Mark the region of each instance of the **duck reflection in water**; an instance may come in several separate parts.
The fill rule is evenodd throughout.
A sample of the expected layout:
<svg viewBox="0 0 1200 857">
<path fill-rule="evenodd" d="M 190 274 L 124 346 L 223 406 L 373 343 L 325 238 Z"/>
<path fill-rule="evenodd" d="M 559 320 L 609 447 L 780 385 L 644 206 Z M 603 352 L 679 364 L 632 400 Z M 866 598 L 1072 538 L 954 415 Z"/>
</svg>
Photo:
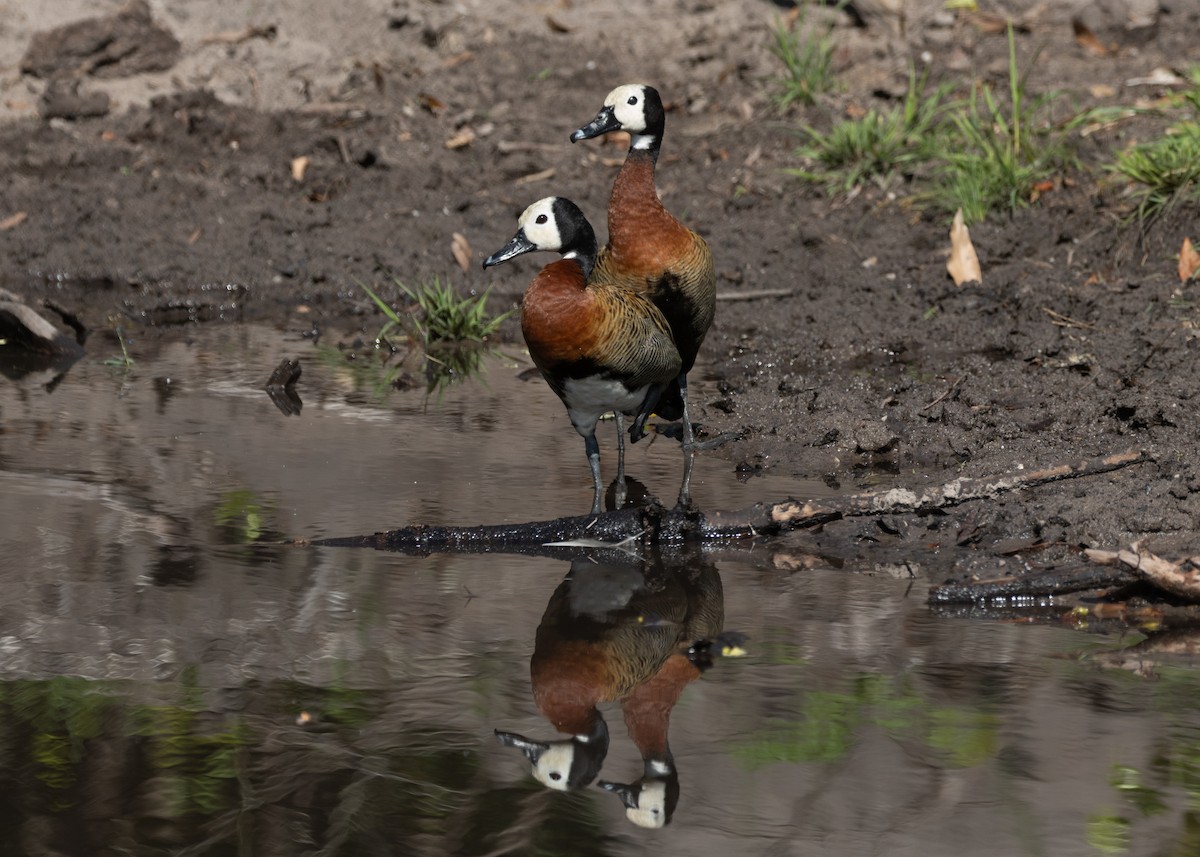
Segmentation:
<svg viewBox="0 0 1200 857">
<path fill-rule="evenodd" d="M 706 671 L 721 654 L 740 654 L 743 635 L 723 631 L 724 609 L 721 579 L 715 566 L 696 553 L 666 558 L 657 553 L 646 559 L 612 551 L 599 558 L 578 559 L 552 595 L 537 630 L 531 665 L 532 694 L 540 712 L 566 739 L 542 741 L 497 729 L 499 743 L 521 750 L 532 764 L 535 778 L 550 789 L 565 790 L 581 789 L 596 780 L 609 749 L 609 730 L 597 705 L 620 699 L 628 734 L 642 755 L 644 775 L 634 783 L 599 782 L 603 788 L 618 795 L 626 805 L 628 819 L 643 827 L 660 827 L 670 821 L 679 797 L 679 777 L 668 741 L 669 714 L 686 686 Z"/>
</svg>

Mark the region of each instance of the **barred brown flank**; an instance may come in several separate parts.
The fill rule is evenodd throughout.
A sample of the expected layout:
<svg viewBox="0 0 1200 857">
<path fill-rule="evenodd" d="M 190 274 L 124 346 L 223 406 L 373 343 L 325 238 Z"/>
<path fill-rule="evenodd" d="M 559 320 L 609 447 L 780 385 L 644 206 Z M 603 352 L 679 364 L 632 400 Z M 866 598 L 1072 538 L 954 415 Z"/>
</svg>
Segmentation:
<svg viewBox="0 0 1200 857">
<path fill-rule="evenodd" d="M 578 434 L 583 437 L 594 484 L 592 513 L 600 513 L 603 491 L 600 476 L 600 454 L 594 431 L 601 415 L 614 411 L 620 432 L 623 414 L 633 414 L 639 426 L 649 417 L 664 390 L 679 376 L 680 358 L 665 318 L 648 297 L 635 293 L 596 267 L 596 241 L 593 229 L 577 205 L 563 198 L 549 197 L 532 204 L 520 217 L 520 228 L 510 243 L 484 261 L 485 268 L 533 250 L 559 251 L 565 257 L 543 267 L 526 290 L 522 305 L 521 326 L 531 357 L 552 390 L 560 397 Z M 623 441 L 619 433 L 618 487 L 623 480 Z"/>
</svg>

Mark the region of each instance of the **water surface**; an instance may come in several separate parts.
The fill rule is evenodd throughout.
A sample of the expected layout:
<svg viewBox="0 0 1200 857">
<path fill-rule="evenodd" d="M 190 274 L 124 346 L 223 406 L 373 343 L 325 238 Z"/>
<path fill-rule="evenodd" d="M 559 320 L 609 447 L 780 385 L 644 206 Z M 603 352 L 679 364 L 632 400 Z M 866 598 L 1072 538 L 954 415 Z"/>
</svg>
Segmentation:
<svg viewBox="0 0 1200 857">
<path fill-rule="evenodd" d="M 133 345 L 136 362 L 127 372 L 86 357 L 53 385 L 38 376 L 0 384 L 0 511 L 4 542 L 0 586 L 0 854 L 320 854 L 1059 855 L 1200 853 L 1200 720 L 1195 667 L 1188 659 L 1109 655 L 1137 641 L 1089 636 L 1070 629 L 936 618 L 924 607 L 924 582 L 871 575 L 868 568 L 781 570 L 762 546 L 668 559 L 684 568 L 712 567 L 723 589 L 724 626 L 749 635 L 747 657 L 723 660 L 685 688 L 668 714 L 680 798 L 670 825 L 654 831 L 631 826 L 617 797 L 594 786 L 565 794 L 540 787 L 524 757 L 494 741 L 495 728 L 560 739 L 530 693 L 530 661 L 542 612 L 572 567 L 565 559 L 500 555 L 410 557 L 371 551 L 283 546 L 284 539 L 366 533 L 406 524 L 516 522 L 587 511 L 591 489 L 580 441 L 542 383 L 519 381 L 519 360 L 493 360 L 483 378 L 429 400 L 420 389 L 377 394 L 372 380 L 316 355 L 311 344 L 264 328 L 234 326 Z M 693 493 L 706 509 L 815 493 L 817 487 L 776 474 L 739 483 L 729 462 L 711 454 L 698 460 Z M 629 471 L 662 497 L 672 497 L 678 477 L 678 447 L 663 440 L 630 449 Z M 616 703 L 603 703 L 612 742 L 600 778 L 630 781 L 644 769 Z M 285 418 L 260 389 L 279 358 L 302 357 L 301 415 Z M 612 469 L 612 429 L 604 426 L 606 473 Z"/>
</svg>

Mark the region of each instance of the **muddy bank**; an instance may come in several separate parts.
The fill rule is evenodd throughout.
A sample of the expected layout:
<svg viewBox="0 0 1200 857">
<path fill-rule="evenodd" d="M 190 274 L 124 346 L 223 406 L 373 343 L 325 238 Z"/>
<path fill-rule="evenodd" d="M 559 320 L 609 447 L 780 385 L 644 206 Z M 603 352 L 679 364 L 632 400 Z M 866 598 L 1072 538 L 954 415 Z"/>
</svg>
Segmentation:
<svg viewBox="0 0 1200 857">
<path fill-rule="evenodd" d="M 392 302 L 402 300 L 393 278 L 410 283 L 446 276 L 465 291 L 491 287 L 496 310 L 513 306 L 540 259 L 484 275 L 477 261 L 508 238 L 523 206 L 551 192 L 574 198 L 598 223 L 622 149 L 604 143 L 571 145 L 567 139 L 615 83 L 639 77 L 656 82 L 671 104 L 659 182 L 665 203 L 710 240 L 724 297 L 693 383 L 698 418 L 707 432 L 743 431 L 743 439 L 711 455 L 727 461 L 730 480 L 759 472 L 822 480 L 834 491 L 888 484 L 918 486 L 1139 449 L 1150 462 L 1085 481 L 1052 485 L 937 514 L 828 524 L 821 533 L 789 537 L 867 569 L 899 559 L 937 574 L 994 572 L 1017 541 L 1039 546 L 1017 559 L 1033 568 L 1070 561 L 1079 545 L 1114 548 L 1140 537 L 1166 556 L 1194 551 L 1200 506 L 1194 414 L 1198 390 L 1195 287 L 1178 283 L 1170 256 L 1195 222 L 1195 208 L 1179 207 L 1144 236 L 1128 224 L 1125 189 L 1097 168 L 1103 156 L 1152 126 L 1120 125 L 1076 142 L 1082 165 L 1031 206 L 973 229 L 985 272 L 983 285 L 956 287 L 945 277 L 946 221 L 915 207 L 902 185 L 835 201 L 787 176 L 797 125 L 902 89 L 907 61 L 925 51 L 938 74 L 1004 79 L 1006 46 L 1002 33 L 966 19 L 914 18 L 902 34 L 886 20 L 836 18 L 842 90 L 816 107 L 779 115 L 770 98 L 769 23 L 778 10 L 769 4 L 647 4 L 629 20 L 615 3 L 542 12 L 517 4 L 365 4 L 353 23 L 331 12 L 316 18 L 287 3 L 268 4 L 251 20 L 202 16 L 175 3 L 151 4 L 152 13 L 183 43 L 177 70 L 122 79 L 107 116 L 48 122 L 31 116 L 44 83 L 27 75 L 10 79 L 6 96 L 16 117 L 0 127 L 0 217 L 23 211 L 26 219 L 0 233 L 3 286 L 71 309 L 93 332 L 89 353 L 115 348 L 114 316 L 132 329 L 132 343 L 186 337 L 192 325 L 258 320 L 298 333 L 331 329 L 371 338 L 383 322 L 357 283 L 370 283 Z M 1128 103 L 1144 95 L 1123 82 L 1186 56 L 1200 13 L 1175 4 L 1145 41 L 1100 58 L 1075 41 L 1068 10 L 1030 14 L 1016 38 L 1022 59 L 1038 58 L 1029 86 L 1064 89 L 1071 104 Z M 277 36 L 205 41 L 250 26 L 277 26 Z M 450 250 L 454 233 L 466 236 L 473 262 L 461 271 Z M 23 17 L 8 37 L 60 22 Z M 520 340 L 514 321 L 501 330 L 506 342 Z M 292 170 L 299 157 L 309 159 L 301 179 Z M 319 53 L 314 29 L 330 37 Z"/>
</svg>

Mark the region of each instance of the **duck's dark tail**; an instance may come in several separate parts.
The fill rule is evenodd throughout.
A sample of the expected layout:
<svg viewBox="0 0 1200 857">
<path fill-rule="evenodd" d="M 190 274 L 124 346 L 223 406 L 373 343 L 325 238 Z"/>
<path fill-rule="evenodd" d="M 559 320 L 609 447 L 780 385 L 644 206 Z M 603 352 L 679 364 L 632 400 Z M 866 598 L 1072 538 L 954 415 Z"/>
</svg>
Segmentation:
<svg viewBox="0 0 1200 857">
<path fill-rule="evenodd" d="M 672 381 L 663 389 L 651 389 L 647 394 L 637 413 L 633 417 L 629 432 L 631 442 L 636 443 L 646 435 L 646 422 L 652 414 L 656 414 L 665 421 L 672 422 L 679 420 L 683 417 L 683 403 L 678 382 Z"/>
</svg>

